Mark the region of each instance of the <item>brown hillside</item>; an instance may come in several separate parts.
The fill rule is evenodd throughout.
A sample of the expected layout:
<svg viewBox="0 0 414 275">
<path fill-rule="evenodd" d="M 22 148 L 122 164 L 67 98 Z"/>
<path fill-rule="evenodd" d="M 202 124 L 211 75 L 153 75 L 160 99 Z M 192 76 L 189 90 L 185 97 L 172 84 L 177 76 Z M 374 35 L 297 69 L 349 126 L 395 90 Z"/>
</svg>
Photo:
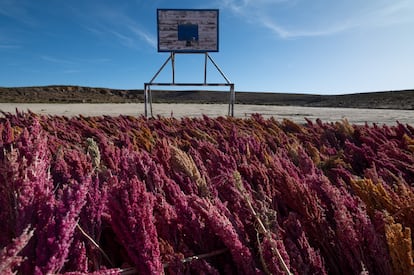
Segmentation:
<svg viewBox="0 0 414 275">
<path fill-rule="evenodd" d="M 238 92 L 236 92 L 236 104 L 242 104 L 274 105 L 293 106 L 322 107 L 371 108 L 402 109 L 406 109 L 410 110 L 414 109 L 414 90 L 403 90 L 399 91 L 393 91 L 336 95 L 295 94 L 287 93 Z M 43 86 L 41 87 L 24 87 L 0 88 L 0 102 L 7 103 L 140 103 L 144 101 L 144 95 L 143 90 L 127 90 L 73 86 Z M 207 91 L 152 91 L 153 102 L 157 103 L 228 103 L 229 92 Z"/>
</svg>

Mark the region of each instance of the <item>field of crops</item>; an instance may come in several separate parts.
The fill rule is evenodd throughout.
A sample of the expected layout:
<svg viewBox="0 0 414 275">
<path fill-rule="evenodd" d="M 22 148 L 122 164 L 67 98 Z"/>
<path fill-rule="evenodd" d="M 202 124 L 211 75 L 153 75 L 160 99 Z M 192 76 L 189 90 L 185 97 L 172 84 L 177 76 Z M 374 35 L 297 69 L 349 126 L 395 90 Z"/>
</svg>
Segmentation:
<svg viewBox="0 0 414 275">
<path fill-rule="evenodd" d="M 0 274 L 41 274 L 255 274 L 413 274 L 414 184 L 414 128 L 409 125 L 351 125 L 346 121 L 334 123 L 307 120 L 303 124 L 264 118 L 256 114 L 247 119 L 225 118 L 154 118 L 121 116 L 84 117 L 42 116 L 31 113 L 4 114 L 0 121 Z"/>
</svg>

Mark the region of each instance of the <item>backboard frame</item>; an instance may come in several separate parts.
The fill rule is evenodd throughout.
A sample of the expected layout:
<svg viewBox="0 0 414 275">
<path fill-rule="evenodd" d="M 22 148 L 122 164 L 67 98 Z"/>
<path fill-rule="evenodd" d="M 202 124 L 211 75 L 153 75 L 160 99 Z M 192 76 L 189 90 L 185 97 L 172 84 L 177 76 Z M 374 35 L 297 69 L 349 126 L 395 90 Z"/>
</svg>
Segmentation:
<svg viewBox="0 0 414 275">
<path fill-rule="evenodd" d="M 194 53 L 217 52 L 219 51 L 219 9 L 157 9 L 157 24 L 158 52 Z M 182 38 L 189 34 L 191 39 L 185 40 Z M 179 29 L 183 33 L 179 33 Z"/>
</svg>

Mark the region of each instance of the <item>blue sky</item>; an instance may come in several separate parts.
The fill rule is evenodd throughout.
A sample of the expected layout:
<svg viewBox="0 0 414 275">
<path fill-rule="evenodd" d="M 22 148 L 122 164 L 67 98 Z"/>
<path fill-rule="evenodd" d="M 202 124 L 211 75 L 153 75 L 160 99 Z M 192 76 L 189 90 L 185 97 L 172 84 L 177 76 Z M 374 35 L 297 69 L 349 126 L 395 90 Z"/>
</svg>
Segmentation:
<svg viewBox="0 0 414 275">
<path fill-rule="evenodd" d="M 45 0 L 0 0 L 0 87 L 65 84 L 126 89 L 143 89 L 143 82 L 148 82 L 167 58 L 169 53 L 157 53 L 156 8 L 216 8 L 220 10 L 220 52 L 210 54 L 231 81 L 235 83 L 237 91 L 265 91 L 299 93 L 335 94 L 404 89 L 414 89 L 414 0 L 211 0 L 207 1 L 161 0 L 75 0 L 67 1 Z M 176 82 L 203 82 L 204 55 L 176 55 Z M 208 82 L 218 82 L 224 81 L 209 63 Z M 169 65 L 158 77 L 157 82 L 171 81 L 171 70 Z"/>
</svg>

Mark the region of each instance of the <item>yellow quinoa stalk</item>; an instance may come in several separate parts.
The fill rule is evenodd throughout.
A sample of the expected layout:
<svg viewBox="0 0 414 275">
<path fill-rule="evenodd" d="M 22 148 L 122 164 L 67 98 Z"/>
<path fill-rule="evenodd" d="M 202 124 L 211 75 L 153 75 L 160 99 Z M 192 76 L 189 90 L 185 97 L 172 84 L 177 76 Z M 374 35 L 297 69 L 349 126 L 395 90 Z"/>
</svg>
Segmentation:
<svg viewBox="0 0 414 275">
<path fill-rule="evenodd" d="M 208 189 L 206 181 L 204 177 L 202 177 L 194 161 L 190 156 L 180 149 L 174 146 L 170 146 L 171 158 L 171 163 L 173 168 L 185 173 L 189 177 L 197 184 L 200 194 L 200 195 L 204 197 L 208 195 Z"/>
<path fill-rule="evenodd" d="M 305 143 L 305 147 L 309 155 L 316 166 L 319 166 L 321 162 L 320 153 L 318 149 L 313 145 L 311 143 L 307 143 L 306 145 Z"/>
<path fill-rule="evenodd" d="M 376 184 L 370 179 L 356 179 L 351 181 L 351 185 L 356 194 L 362 199 L 367 206 L 368 212 L 372 216 L 375 210 L 385 210 L 390 213 L 394 213 L 398 210 L 397 208 L 398 206 L 393 203 L 392 199 L 381 183 Z"/>
<path fill-rule="evenodd" d="M 412 152 L 414 152 L 414 139 L 409 137 L 406 133 L 405 135 L 404 133 L 403 138 L 407 145 L 407 149 L 411 151 Z"/>
<path fill-rule="evenodd" d="M 392 198 L 381 182 L 375 183 L 370 179 L 364 179 L 356 179 L 351 181 L 351 185 L 354 191 L 361 200 L 366 204 L 369 216 L 373 217 L 375 210 L 385 211 L 395 218 L 405 226 L 413 228 L 414 224 L 414 192 L 408 188 L 403 184 L 400 183 L 398 178 L 396 178 L 397 183 L 392 187 L 398 196 L 398 201 Z"/>
<path fill-rule="evenodd" d="M 413 245 L 411 237 L 411 229 L 408 227 L 403 228 L 403 226 L 399 223 L 395 223 L 395 222 L 392 216 L 387 215 L 385 218 L 385 233 L 391 259 L 394 274 L 414 274 L 413 250 L 412 247 Z"/>
<path fill-rule="evenodd" d="M 345 133 L 346 135 L 351 136 L 354 132 L 355 131 L 353 126 L 349 123 L 348 119 L 344 118 L 346 119 L 342 119 L 340 122 L 336 122 L 335 125 L 339 132 Z"/>
<path fill-rule="evenodd" d="M 86 143 L 87 141 L 87 153 L 91 158 L 92 163 L 92 167 L 95 169 L 99 169 L 100 167 L 100 163 L 101 157 L 99 148 L 97 144 L 93 138 L 87 138 Z"/>
</svg>

